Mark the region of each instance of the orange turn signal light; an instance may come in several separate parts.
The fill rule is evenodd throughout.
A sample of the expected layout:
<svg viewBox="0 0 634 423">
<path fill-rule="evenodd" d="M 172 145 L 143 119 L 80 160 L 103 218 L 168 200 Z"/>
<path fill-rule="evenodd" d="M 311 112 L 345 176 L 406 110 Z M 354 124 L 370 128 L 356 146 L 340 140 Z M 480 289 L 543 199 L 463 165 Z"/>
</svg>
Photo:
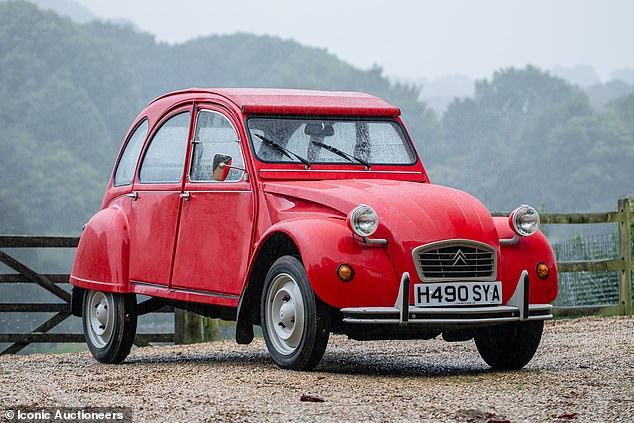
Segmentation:
<svg viewBox="0 0 634 423">
<path fill-rule="evenodd" d="M 538 264 L 536 268 L 536 272 L 538 276 L 542 279 L 546 279 L 548 276 L 550 271 L 548 265 L 543 262 L 538 263 Z"/>
<path fill-rule="evenodd" d="M 354 277 L 354 271 L 350 265 L 346 264 L 341 264 L 337 269 L 337 274 L 340 280 L 347 282 L 351 281 Z"/>
</svg>

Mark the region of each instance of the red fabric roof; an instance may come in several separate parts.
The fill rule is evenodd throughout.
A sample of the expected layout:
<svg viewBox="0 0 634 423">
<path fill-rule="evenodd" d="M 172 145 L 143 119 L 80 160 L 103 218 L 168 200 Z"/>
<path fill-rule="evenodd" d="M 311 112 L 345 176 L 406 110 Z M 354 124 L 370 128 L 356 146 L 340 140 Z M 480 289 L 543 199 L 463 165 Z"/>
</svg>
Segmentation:
<svg viewBox="0 0 634 423">
<path fill-rule="evenodd" d="M 160 98 L 178 94 L 201 94 L 205 93 L 221 95 L 238 105 L 246 114 L 268 114 L 333 115 L 378 116 L 395 117 L 400 115 L 400 110 L 396 107 L 377 97 L 368 94 L 355 92 L 320 91 L 306 90 L 254 88 L 235 88 L 205 89 L 191 88 L 193 89 L 168 94 Z"/>
</svg>

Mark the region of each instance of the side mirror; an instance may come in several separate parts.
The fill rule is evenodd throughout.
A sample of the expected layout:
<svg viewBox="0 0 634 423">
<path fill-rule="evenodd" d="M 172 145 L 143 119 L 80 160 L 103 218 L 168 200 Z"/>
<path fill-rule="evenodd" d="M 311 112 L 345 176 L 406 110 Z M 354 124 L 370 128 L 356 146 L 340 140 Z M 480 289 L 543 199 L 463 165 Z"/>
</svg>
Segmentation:
<svg viewBox="0 0 634 423">
<path fill-rule="evenodd" d="M 212 167 L 212 174 L 213 180 L 218 181 L 225 181 L 231 168 L 232 158 L 231 156 L 226 154 L 220 153 L 216 153 L 213 158 Z"/>
</svg>

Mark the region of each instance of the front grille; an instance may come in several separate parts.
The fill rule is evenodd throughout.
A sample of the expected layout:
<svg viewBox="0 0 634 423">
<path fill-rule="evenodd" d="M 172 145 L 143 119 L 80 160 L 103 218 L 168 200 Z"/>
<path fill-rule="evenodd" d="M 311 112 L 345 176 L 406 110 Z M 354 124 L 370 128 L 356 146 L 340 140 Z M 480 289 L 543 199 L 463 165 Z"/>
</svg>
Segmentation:
<svg viewBox="0 0 634 423">
<path fill-rule="evenodd" d="M 496 251 L 488 245 L 474 242 L 466 242 L 447 241 L 419 247 L 414 250 L 413 257 L 416 264 L 420 280 L 494 280 L 496 275 Z"/>
</svg>

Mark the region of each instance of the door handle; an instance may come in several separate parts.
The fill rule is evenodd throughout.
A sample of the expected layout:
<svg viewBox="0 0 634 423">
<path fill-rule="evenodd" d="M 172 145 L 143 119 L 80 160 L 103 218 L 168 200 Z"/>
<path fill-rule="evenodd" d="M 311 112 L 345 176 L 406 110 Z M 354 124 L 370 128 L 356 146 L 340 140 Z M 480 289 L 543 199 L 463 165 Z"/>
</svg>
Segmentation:
<svg viewBox="0 0 634 423">
<path fill-rule="evenodd" d="M 134 192 L 125 194 L 123 195 L 132 198 L 133 201 L 136 201 L 138 197 L 138 193 L 136 191 Z"/>
<path fill-rule="evenodd" d="M 179 194 L 179 197 L 184 199 L 184 201 L 189 201 L 190 197 L 190 192 L 186 192 Z"/>
</svg>

